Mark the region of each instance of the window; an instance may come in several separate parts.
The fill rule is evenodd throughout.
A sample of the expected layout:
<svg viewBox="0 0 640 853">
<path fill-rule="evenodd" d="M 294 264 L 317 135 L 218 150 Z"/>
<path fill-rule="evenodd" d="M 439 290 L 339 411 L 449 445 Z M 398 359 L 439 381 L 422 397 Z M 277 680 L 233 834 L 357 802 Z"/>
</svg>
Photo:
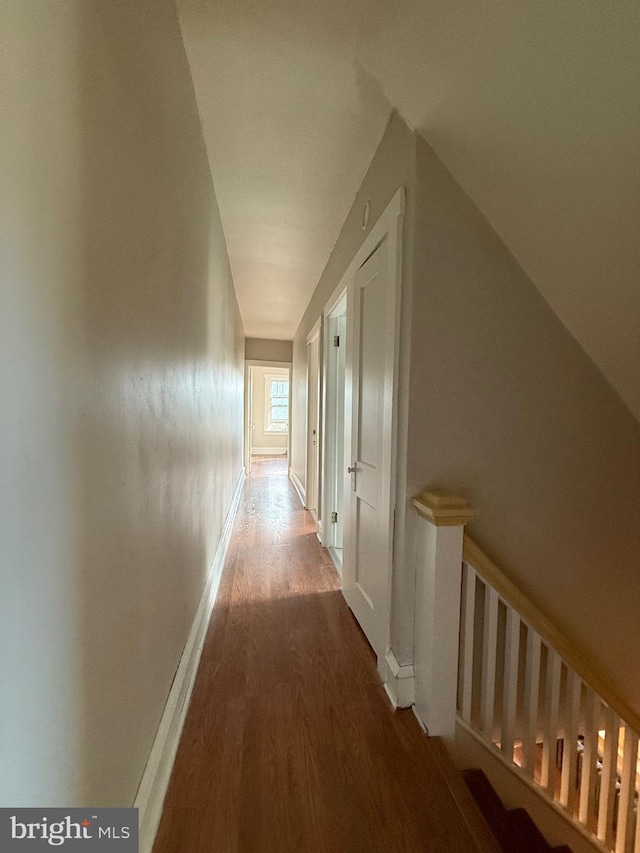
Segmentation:
<svg viewBox="0 0 640 853">
<path fill-rule="evenodd" d="M 289 379 L 286 375 L 265 374 L 265 430 L 271 432 L 288 432 L 288 427 Z"/>
</svg>

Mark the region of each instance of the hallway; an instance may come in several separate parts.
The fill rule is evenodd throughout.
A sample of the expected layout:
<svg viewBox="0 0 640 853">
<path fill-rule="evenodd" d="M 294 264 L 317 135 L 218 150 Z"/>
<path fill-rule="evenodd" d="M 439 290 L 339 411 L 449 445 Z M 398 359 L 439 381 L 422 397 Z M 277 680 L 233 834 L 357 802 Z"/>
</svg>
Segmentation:
<svg viewBox="0 0 640 853">
<path fill-rule="evenodd" d="M 154 851 L 158 853 L 332 853 L 414 851 L 469 853 L 477 848 L 440 780 L 428 744 L 410 711 L 393 714 L 376 672 L 373 654 L 341 596 L 339 579 L 325 550 L 318 544 L 310 514 L 303 510 L 286 474 L 286 458 L 259 460 L 247 480 L 220 589 L 210 625 Z"/>
</svg>

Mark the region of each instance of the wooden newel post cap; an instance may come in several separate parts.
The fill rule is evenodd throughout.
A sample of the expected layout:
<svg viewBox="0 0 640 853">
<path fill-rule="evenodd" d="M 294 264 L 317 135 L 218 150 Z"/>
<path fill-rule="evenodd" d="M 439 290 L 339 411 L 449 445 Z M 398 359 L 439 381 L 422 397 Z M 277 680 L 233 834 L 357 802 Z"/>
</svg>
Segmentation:
<svg viewBox="0 0 640 853">
<path fill-rule="evenodd" d="M 472 508 L 464 497 L 458 495 L 436 490 L 431 491 L 427 490 L 412 498 L 412 503 L 419 514 L 436 526 L 463 526 L 479 513 Z"/>
</svg>

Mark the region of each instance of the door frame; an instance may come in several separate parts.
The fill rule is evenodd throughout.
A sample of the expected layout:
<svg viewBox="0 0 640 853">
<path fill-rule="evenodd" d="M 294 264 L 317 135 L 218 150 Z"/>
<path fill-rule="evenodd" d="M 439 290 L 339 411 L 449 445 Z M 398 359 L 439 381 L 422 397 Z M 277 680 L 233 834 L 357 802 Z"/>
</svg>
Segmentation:
<svg viewBox="0 0 640 853">
<path fill-rule="evenodd" d="M 267 367 L 288 369 L 289 383 L 287 448 L 287 466 L 290 467 L 291 425 L 292 399 L 292 362 L 285 362 L 249 359 L 245 359 L 244 378 L 244 455 L 245 471 L 247 475 L 251 473 L 251 449 L 252 445 L 251 432 L 252 401 L 250 395 L 253 378 L 251 368 L 256 367 Z"/>
<path fill-rule="evenodd" d="M 347 312 L 347 289 L 339 285 L 323 310 L 323 362 L 321 392 L 323 417 L 322 422 L 322 517 L 328 521 L 323 527 L 321 542 L 329 551 L 339 573 L 342 571 L 342 557 L 335 549 L 335 542 L 332 535 L 334 530 L 330 517 L 334 508 L 333 497 L 337 488 L 344 488 L 344 479 L 340 480 L 340 474 L 333 462 L 339 438 L 336 427 L 337 403 L 337 389 L 334 376 L 337 359 L 337 353 L 332 341 L 332 321 Z M 341 438 L 344 444 L 344 430 Z M 341 344 L 346 347 L 346 340 Z"/>
<path fill-rule="evenodd" d="M 321 376 L 323 359 L 322 346 L 322 316 L 316 322 L 307 336 L 306 342 L 307 352 L 306 393 L 306 447 L 305 470 L 305 505 L 315 518 L 318 538 L 322 538 L 322 510 L 321 497 L 322 493 L 321 450 L 322 399 L 321 394 Z M 311 345 L 317 341 L 317 357 L 315 361 L 316 413 L 312 413 L 312 400 L 310 392 L 312 379 L 311 365 L 309 357 Z M 311 507 L 314 490 L 316 507 Z M 315 429 L 315 446 L 313 442 L 313 429 Z M 315 468 L 315 478 L 312 474 L 312 468 Z"/>
<path fill-rule="evenodd" d="M 387 319 L 387 330 L 394 338 L 391 376 L 385 378 L 390 382 L 391 406 L 390 430 L 383 443 L 383 458 L 381 470 L 383 492 L 389 495 L 388 510 L 389 555 L 388 566 L 387 598 L 384 604 L 384 635 L 383 648 L 377 650 L 378 660 L 378 671 L 384 682 L 386 674 L 386 655 L 390 649 L 395 539 L 395 525 L 398 461 L 398 429 L 399 403 L 398 399 L 403 245 L 403 223 L 405 207 L 405 189 L 401 185 L 366 237 L 350 263 L 340 283 L 339 288 L 346 288 L 348 296 L 347 325 L 347 352 L 345 382 L 346 388 L 351 390 L 353 381 L 352 370 L 353 363 L 352 348 L 355 344 L 355 318 L 353 314 L 355 274 L 386 238 L 387 242 L 389 283 L 395 296 L 395 309 Z M 345 393 L 345 462 L 350 465 L 352 460 L 347 460 L 352 448 L 352 394 Z M 344 507 L 345 516 L 344 533 L 344 560 L 351 544 L 348 540 L 351 527 L 349 519 L 351 500 L 351 477 L 346 479 Z"/>
</svg>

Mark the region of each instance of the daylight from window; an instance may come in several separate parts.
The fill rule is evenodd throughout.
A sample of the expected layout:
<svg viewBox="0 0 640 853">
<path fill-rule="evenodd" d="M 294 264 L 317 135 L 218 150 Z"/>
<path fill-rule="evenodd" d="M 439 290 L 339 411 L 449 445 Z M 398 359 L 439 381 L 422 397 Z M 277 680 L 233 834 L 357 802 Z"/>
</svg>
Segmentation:
<svg viewBox="0 0 640 853">
<path fill-rule="evenodd" d="M 289 384 L 289 380 L 280 376 L 274 376 L 266 375 L 265 380 L 266 385 L 265 394 L 266 413 L 265 422 L 267 431 L 282 432 L 288 432 Z"/>
</svg>

